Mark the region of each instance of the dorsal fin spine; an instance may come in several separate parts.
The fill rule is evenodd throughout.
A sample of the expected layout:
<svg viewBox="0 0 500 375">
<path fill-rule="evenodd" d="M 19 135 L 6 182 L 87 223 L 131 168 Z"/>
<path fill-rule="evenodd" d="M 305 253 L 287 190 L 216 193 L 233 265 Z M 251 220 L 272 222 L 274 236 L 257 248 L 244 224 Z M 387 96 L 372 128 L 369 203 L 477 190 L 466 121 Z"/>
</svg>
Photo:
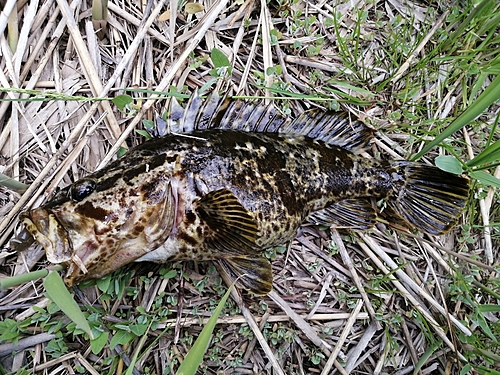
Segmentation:
<svg viewBox="0 0 500 375">
<path fill-rule="evenodd" d="M 251 102 L 240 100 L 228 101 L 226 97 L 221 98 L 215 93 L 204 101 L 196 92 L 190 99 L 187 105 L 178 128 L 182 132 L 190 133 L 194 130 L 211 129 L 229 129 L 250 132 L 263 132 L 284 133 L 300 135 L 323 141 L 328 144 L 338 146 L 356 153 L 364 149 L 373 137 L 373 131 L 358 119 L 351 120 L 349 114 L 342 112 L 324 111 L 317 109 L 304 112 L 291 121 L 277 110 L 272 104 L 266 105 L 261 102 Z"/>
</svg>

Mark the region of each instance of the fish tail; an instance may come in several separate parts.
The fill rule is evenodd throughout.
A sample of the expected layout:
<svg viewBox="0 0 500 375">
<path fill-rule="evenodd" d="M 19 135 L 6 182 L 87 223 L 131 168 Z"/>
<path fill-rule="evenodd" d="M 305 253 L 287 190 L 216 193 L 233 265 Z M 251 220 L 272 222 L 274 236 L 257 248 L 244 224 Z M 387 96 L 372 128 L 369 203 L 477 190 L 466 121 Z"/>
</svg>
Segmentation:
<svg viewBox="0 0 500 375">
<path fill-rule="evenodd" d="M 423 164 L 405 161 L 398 161 L 393 163 L 392 184 L 393 193 L 387 203 L 401 218 L 421 231 L 434 235 L 440 235 L 446 233 L 458 220 L 468 199 L 470 179 L 443 171 L 436 167 Z"/>
</svg>

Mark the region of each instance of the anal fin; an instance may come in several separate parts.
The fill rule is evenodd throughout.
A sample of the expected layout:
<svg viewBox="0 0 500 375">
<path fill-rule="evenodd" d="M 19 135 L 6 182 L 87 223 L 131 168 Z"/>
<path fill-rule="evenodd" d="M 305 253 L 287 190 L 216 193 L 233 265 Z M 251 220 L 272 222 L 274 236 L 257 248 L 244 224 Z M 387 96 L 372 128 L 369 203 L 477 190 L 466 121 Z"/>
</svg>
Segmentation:
<svg viewBox="0 0 500 375">
<path fill-rule="evenodd" d="M 340 228 L 345 228 L 363 230 L 371 229 L 375 225 L 376 219 L 376 213 L 368 199 L 347 199 L 337 202 L 336 202 L 322 210 L 312 213 L 307 220 L 314 224 L 333 226 Z"/>
<path fill-rule="evenodd" d="M 224 259 L 219 259 L 218 262 L 221 266 L 229 275 L 234 280 L 238 279 L 238 284 L 243 288 L 257 295 L 266 295 L 271 291 L 272 287 L 273 278 L 271 266 L 269 261 L 263 254 L 252 257 L 235 257 Z"/>
</svg>

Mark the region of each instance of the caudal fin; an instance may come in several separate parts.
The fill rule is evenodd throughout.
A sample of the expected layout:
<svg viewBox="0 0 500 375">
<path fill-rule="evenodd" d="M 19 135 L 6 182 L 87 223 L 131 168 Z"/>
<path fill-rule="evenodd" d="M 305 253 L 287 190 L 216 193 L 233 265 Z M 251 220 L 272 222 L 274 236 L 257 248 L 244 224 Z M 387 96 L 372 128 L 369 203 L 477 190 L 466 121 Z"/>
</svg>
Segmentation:
<svg viewBox="0 0 500 375">
<path fill-rule="evenodd" d="M 393 164 L 395 168 L 393 175 L 393 194 L 386 203 L 403 219 L 421 231 L 434 235 L 440 235 L 445 233 L 455 225 L 467 201 L 469 192 L 469 180 L 465 177 L 458 176 L 441 170 L 436 167 L 418 163 L 403 161 L 398 161 Z"/>
</svg>

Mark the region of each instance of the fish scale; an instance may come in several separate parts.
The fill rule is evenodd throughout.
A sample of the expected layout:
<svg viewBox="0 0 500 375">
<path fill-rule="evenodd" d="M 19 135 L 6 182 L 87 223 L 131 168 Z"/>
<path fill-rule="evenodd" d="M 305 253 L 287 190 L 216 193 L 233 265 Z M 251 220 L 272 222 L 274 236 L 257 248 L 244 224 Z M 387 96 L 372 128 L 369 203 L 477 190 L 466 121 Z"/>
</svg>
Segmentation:
<svg viewBox="0 0 500 375">
<path fill-rule="evenodd" d="M 314 111 L 306 112 L 293 120 L 280 117 L 272 107 L 254 103 L 208 99 L 205 103 L 196 97 L 191 99 L 183 113 L 172 113 L 171 132 L 143 143 L 106 167 L 63 189 L 46 204 L 22 214 L 21 219 L 37 241 L 45 248 L 49 261 L 67 265 L 65 281 L 68 285 L 103 276 L 132 261 L 215 260 L 244 288 L 256 294 L 267 294 L 272 288 L 271 265 L 264 255 L 265 249 L 294 240 L 303 222 L 363 230 L 369 229 L 376 223 L 377 213 L 371 202 L 373 198 L 386 200 L 387 206 L 395 212 L 394 220 L 433 235 L 445 233 L 456 223 L 467 200 L 469 187 L 468 179 L 442 171 L 435 167 L 406 161 L 385 161 L 364 158 L 358 155 L 374 133 L 359 121 L 343 113 Z"/>
</svg>

